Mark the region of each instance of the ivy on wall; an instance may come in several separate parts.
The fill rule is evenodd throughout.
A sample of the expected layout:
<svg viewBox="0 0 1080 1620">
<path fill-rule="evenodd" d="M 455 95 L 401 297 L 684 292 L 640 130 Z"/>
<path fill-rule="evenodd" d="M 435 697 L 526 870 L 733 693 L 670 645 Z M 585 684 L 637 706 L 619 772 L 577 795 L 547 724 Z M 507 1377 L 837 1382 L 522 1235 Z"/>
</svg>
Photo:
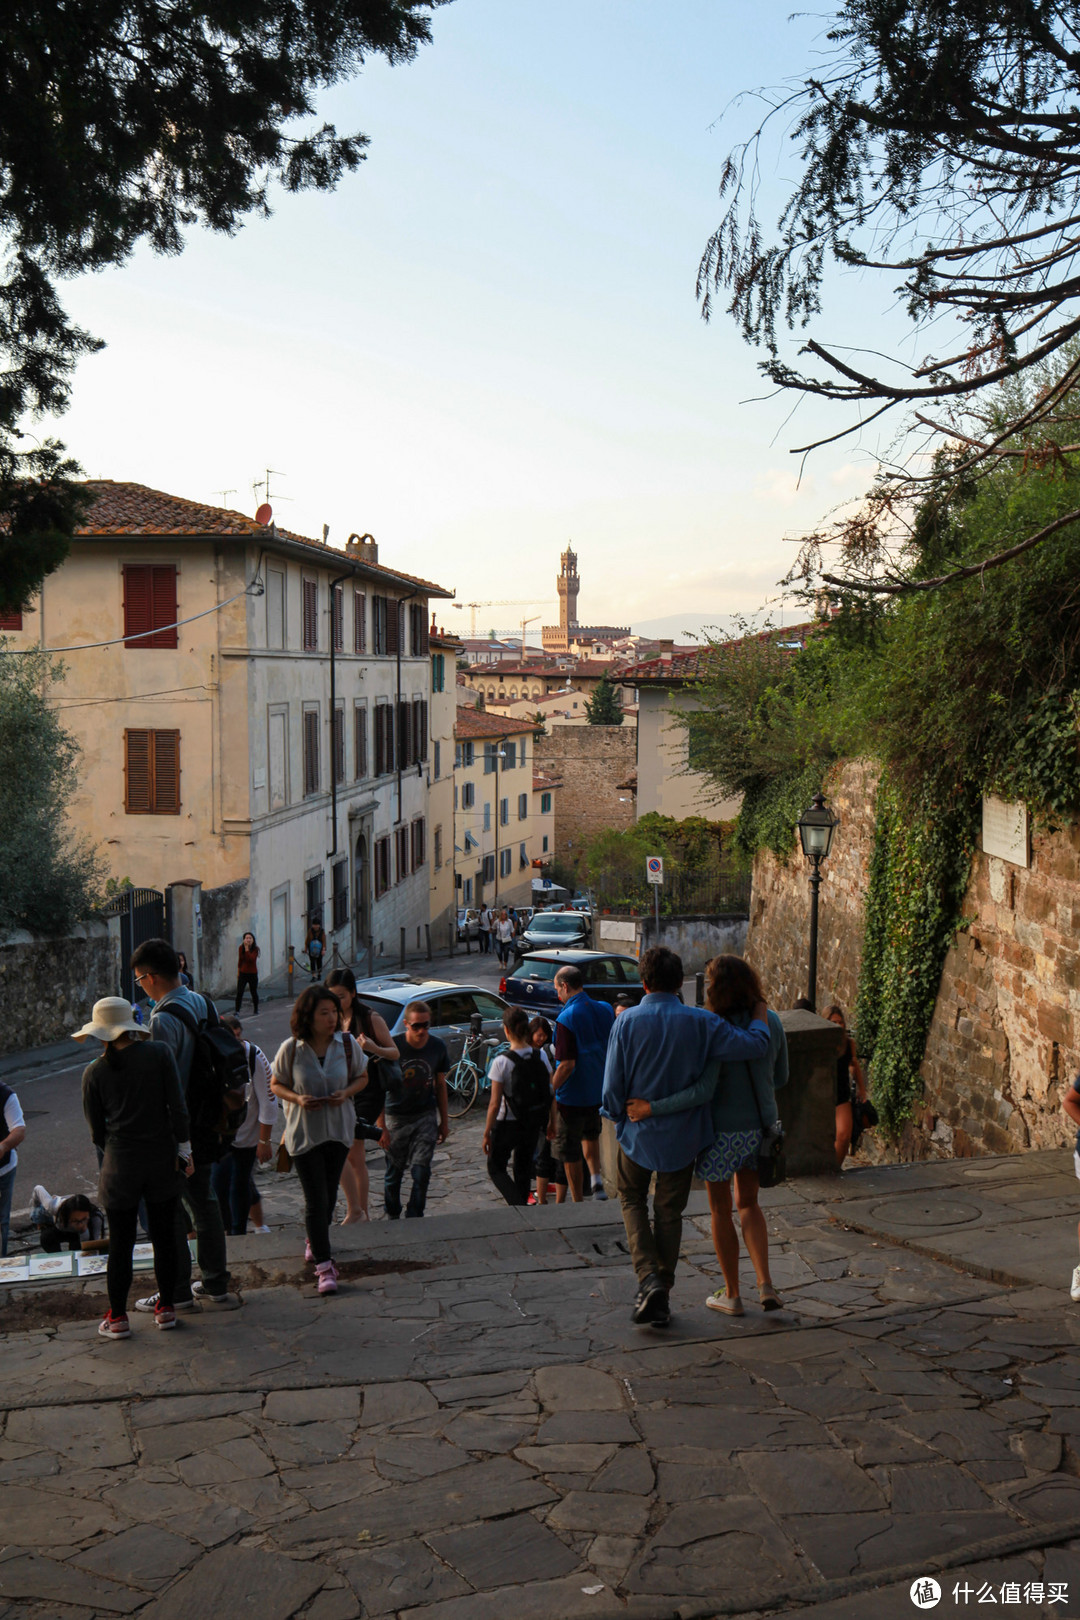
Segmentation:
<svg viewBox="0 0 1080 1620">
<path fill-rule="evenodd" d="M 872 1093 L 884 1128 L 894 1137 L 922 1094 L 920 1070 L 946 954 L 962 921 L 962 908 L 975 848 L 979 798 L 969 791 L 945 800 L 927 786 L 915 794 L 903 790 L 885 771 L 878 787 L 875 833 L 865 910 L 865 926 L 855 1025 L 859 1045 L 872 1063 Z"/>
</svg>

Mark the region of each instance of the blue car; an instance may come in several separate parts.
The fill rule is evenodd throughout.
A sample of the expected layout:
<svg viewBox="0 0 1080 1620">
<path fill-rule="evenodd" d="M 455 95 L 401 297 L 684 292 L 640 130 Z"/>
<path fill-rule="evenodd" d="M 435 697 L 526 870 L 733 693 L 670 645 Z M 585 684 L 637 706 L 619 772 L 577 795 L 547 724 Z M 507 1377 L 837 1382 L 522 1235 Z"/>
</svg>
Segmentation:
<svg viewBox="0 0 1080 1620">
<path fill-rule="evenodd" d="M 630 956 L 580 949 L 537 950 L 522 959 L 500 982 L 499 993 L 506 1001 L 551 1019 L 562 1009 L 555 990 L 554 977 L 561 967 L 577 966 L 583 974 L 586 994 L 613 1005 L 619 995 L 627 995 L 636 1005 L 645 994 L 636 960 Z"/>
</svg>

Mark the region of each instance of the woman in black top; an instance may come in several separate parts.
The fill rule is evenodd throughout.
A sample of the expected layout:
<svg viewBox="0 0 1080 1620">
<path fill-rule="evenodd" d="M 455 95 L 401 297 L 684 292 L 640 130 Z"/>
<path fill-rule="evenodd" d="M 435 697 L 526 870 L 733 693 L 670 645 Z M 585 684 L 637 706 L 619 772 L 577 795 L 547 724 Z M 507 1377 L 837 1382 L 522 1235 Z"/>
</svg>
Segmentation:
<svg viewBox="0 0 1080 1620">
<path fill-rule="evenodd" d="M 128 1338 L 127 1297 L 131 1286 L 139 1201 L 145 1199 L 159 1298 L 154 1320 L 160 1329 L 175 1328 L 174 1292 L 176 1283 L 175 1210 L 183 1175 L 193 1173 L 189 1118 L 176 1063 L 168 1046 L 146 1038 L 147 1031 L 135 1023 L 129 1003 L 121 998 L 105 998 L 95 1004 L 91 1021 L 73 1036 L 78 1042 L 93 1036 L 105 1044 L 105 1052 L 86 1068 L 82 1078 L 83 1108 L 95 1146 L 103 1151 L 98 1194 L 107 1214 L 110 1236 L 107 1276 L 109 1310 L 98 1331 L 103 1338 Z"/>
<path fill-rule="evenodd" d="M 842 1167 L 850 1148 L 853 1131 L 853 1103 L 856 1097 L 863 1102 L 867 1097 L 867 1090 L 861 1066 L 858 1059 L 854 1038 L 848 1034 L 844 1009 L 838 1004 L 831 1004 L 823 1015 L 844 1031 L 846 1039 L 837 1060 L 835 1124 L 836 1128 L 835 1149 L 838 1167 Z"/>
<path fill-rule="evenodd" d="M 399 1054 L 382 1017 L 374 1013 L 358 996 L 354 974 L 348 968 L 331 971 L 325 983 L 339 1000 L 342 1010 L 342 1029 L 355 1038 L 369 1059 L 367 1087 L 354 1096 L 358 1132 L 362 1124 L 373 1125 L 382 1112 L 386 1087 L 379 1078 L 380 1061 L 397 1062 Z M 340 1224 L 349 1224 L 369 1219 L 370 1176 L 366 1160 L 365 1138 L 357 1134 L 342 1172 L 340 1185 L 346 1196 L 346 1212 Z"/>
</svg>

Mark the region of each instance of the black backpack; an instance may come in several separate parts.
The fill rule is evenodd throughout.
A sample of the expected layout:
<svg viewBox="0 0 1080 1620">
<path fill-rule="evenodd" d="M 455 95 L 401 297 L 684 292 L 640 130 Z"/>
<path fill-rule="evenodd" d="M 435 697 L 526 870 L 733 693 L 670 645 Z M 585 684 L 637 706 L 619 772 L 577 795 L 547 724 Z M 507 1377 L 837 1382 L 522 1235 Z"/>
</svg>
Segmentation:
<svg viewBox="0 0 1080 1620">
<path fill-rule="evenodd" d="M 248 1087 L 250 1078 L 248 1061 L 242 1042 L 221 1022 L 212 1003 L 207 1002 L 208 1014 L 206 1021 L 199 1022 L 189 1008 L 173 1003 L 160 1010 L 173 1016 L 194 1035 L 194 1049 L 187 1089 L 187 1099 L 192 1129 L 218 1136 L 227 1147 L 246 1116 Z"/>
<path fill-rule="evenodd" d="M 505 1099 L 517 1123 L 537 1128 L 546 1122 L 550 1113 L 552 1096 L 550 1076 L 540 1053 L 534 1049 L 518 1053 L 511 1051 L 506 1052 L 512 1066 L 512 1075 L 503 1083 Z"/>
</svg>

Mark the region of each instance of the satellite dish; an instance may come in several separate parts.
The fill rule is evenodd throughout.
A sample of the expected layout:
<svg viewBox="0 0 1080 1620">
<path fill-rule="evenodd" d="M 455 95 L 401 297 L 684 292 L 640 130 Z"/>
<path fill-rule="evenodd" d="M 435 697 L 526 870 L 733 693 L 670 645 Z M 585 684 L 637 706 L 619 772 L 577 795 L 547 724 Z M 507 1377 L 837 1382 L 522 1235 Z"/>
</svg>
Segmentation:
<svg viewBox="0 0 1080 1620">
<path fill-rule="evenodd" d="M 264 527 L 271 522 L 272 516 L 272 509 L 270 505 L 265 502 L 258 507 L 255 516 L 255 522 Z"/>
</svg>

